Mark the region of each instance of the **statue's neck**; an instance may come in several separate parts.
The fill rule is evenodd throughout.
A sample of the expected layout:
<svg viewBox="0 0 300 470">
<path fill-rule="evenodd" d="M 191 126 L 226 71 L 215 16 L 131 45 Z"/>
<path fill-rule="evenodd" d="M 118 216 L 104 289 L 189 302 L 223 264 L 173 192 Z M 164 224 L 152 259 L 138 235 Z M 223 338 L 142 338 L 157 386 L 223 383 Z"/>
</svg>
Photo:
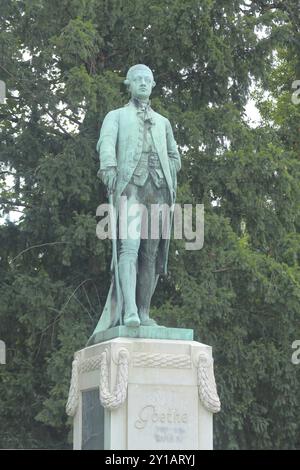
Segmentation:
<svg viewBox="0 0 300 470">
<path fill-rule="evenodd" d="M 131 99 L 133 103 L 134 103 L 137 108 L 144 108 L 144 107 L 149 105 L 150 107 L 150 102 L 149 98 L 143 99 L 138 98 L 134 97 L 134 98 L 132 97 Z"/>
</svg>

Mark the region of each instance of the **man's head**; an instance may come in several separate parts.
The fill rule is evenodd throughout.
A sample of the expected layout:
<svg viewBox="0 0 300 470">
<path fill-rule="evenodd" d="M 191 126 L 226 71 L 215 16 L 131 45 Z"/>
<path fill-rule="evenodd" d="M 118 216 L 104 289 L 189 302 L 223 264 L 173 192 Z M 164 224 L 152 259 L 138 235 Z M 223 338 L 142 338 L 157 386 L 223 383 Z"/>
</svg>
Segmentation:
<svg viewBox="0 0 300 470">
<path fill-rule="evenodd" d="M 151 69 L 145 65 L 141 64 L 138 64 L 131 67 L 130 68 L 127 73 L 126 79 L 124 82 L 127 86 L 133 98 L 136 98 L 144 100 L 149 98 L 151 94 L 152 89 L 155 85 L 155 83 Z"/>
</svg>

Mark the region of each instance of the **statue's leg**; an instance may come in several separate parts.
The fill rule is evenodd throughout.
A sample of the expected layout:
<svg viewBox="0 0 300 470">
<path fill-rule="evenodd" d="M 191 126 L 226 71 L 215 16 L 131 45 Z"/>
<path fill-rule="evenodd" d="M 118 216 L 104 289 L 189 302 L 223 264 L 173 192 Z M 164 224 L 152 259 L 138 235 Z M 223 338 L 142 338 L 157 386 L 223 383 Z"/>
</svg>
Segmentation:
<svg viewBox="0 0 300 470">
<path fill-rule="evenodd" d="M 156 270 L 156 257 L 160 240 L 143 239 L 145 240 L 141 240 L 141 244 L 139 253 L 138 266 L 137 291 L 136 290 L 138 311 L 141 323 L 144 326 L 154 326 L 158 324 L 155 321 L 149 317 L 149 315 L 151 300 L 156 284 L 157 279 Z"/>
<path fill-rule="evenodd" d="M 125 313 L 124 316 L 124 326 L 139 326 L 140 322 L 138 317 L 137 310 L 135 295 L 136 287 L 136 281 L 137 249 L 133 244 L 129 244 L 127 240 L 127 243 L 121 243 L 120 249 L 119 266 L 119 276 L 121 288 L 123 296 Z"/>
<path fill-rule="evenodd" d="M 140 321 L 136 303 L 136 290 L 137 264 L 138 252 L 140 244 L 140 216 L 138 212 L 133 215 L 129 215 L 132 205 L 137 203 L 135 187 L 132 185 L 128 185 L 124 194 L 127 196 L 127 207 L 122 209 L 127 212 L 121 215 L 127 222 L 127 228 L 125 237 L 119 239 L 119 258 L 118 262 L 119 272 L 119 277 L 124 303 L 124 325 L 130 327 L 136 327 L 140 325 Z"/>
<path fill-rule="evenodd" d="M 144 201 L 146 205 L 147 223 L 146 231 L 144 229 L 145 217 L 142 218 L 142 226 L 141 230 L 142 234 L 148 233 L 146 237 L 142 237 L 139 251 L 138 264 L 138 270 L 136 294 L 138 311 L 142 326 L 154 326 L 158 324 L 149 316 L 151 300 L 157 283 L 158 277 L 156 270 L 156 261 L 158 254 L 159 245 L 161 241 L 163 225 L 163 212 L 161 212 L 162 205 L 166 204 L 168 200 L 168 194 L 166 188 L 156 188 L 152 180 L 149 178 L 144 188 Z"/>
</svg>

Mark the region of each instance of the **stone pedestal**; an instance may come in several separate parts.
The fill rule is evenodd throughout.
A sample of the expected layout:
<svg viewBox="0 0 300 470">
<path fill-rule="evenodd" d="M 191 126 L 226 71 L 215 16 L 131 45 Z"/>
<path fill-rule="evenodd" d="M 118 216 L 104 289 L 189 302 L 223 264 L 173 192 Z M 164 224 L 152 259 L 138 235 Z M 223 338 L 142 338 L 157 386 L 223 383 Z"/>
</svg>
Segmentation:
<svg viewBox="0 0 300 470">
<path fill-rule="evenodd" d="M 88 347 L 76 353 L 73 364 L 72 379 L 67 407 L 68 414 L 74 416 L 74 449 L 110 449 L 114 450 L 163 449 L 213 449 L 213 413 L 219 411 L 220 405 L 215 385 L 211 347 L 189 340 L 154 339 L 117 337 Z"/>
</svg>

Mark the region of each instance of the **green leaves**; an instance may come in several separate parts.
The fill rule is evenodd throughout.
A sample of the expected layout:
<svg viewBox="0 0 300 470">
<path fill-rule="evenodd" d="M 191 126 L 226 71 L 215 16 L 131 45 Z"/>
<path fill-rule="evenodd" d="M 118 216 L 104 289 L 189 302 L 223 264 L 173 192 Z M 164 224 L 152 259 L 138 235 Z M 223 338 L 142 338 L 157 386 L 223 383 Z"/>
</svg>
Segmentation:
<svg viewBox="0 0 300 470">
<path fill-rule="evenodd" d="M 123 82 L 129 65 L 142 62 L 152 67 L 157 85 L 153 92 L 152 107 L 171 121 L 182 155 L 183 167 L 180 173 L 177 201 L 181 203 L 205 203 L 205 235 L 203 248 L 195 252 L 185 251 L 183 241 L 172 240 L 168 276 L 160 280 L 153 300 L 152 315 L 163 325 L 194 328 L 196 339 L 213 346 L 217 382 L 223 410 L 215 419 L 215 447 L 228 449 L 279 448 L 299 448 L 299 380 L 297 367 L 291 364 L 291 343 L 300 336 L 299 215 L 299 108 L 291 99 L 293 81 L 299 79 L 299 52 L 298 13 L 295 2 L 257 2 L 197 0 L 180 1 L 56 0 L 27 0 L 23 2 L 1 2 L 0 75 L 7 85 L 7 103 L 0 106 L 1 157 L 3 164 L 0 171 L 13 173 L 8 184 L 7 173 L 0 173 L 1 207 L 9 213 L 14 207 L 23 213 L 20 222 L 0 225 L 0 337 L 8 343 L 7 366 L 0 368 L 0 415 L 3 428 L 1 447 L 66 448 L 70 425 L 65 413 L 73 353 L 84 346 L 101 313 L 109 287 L 111 243 L 96 238 L 96 207 L 106 200 L 105 190 L 96 177 L 98 158 L 95 148 L 101 123 L 106 113 L 125 104 L 129 98 Z M 261 124 L 254 128 L 247 125 L 245 113 L 251 82 L 256 86 L 252 96 L 261 114 Z"/>
<path fill-rule="evenodd" d="M 95 58 L 103 41 L 97 33 L 95 26 L 93 25 L 91 21 L 84 21 L 79 18 L 71 19 L 61 32 L 56 42 L 58 52 L 62 58 L 62 60 L 68 64 L 78 63 L 79 64 L 88 62 Z"/>
</svg>

